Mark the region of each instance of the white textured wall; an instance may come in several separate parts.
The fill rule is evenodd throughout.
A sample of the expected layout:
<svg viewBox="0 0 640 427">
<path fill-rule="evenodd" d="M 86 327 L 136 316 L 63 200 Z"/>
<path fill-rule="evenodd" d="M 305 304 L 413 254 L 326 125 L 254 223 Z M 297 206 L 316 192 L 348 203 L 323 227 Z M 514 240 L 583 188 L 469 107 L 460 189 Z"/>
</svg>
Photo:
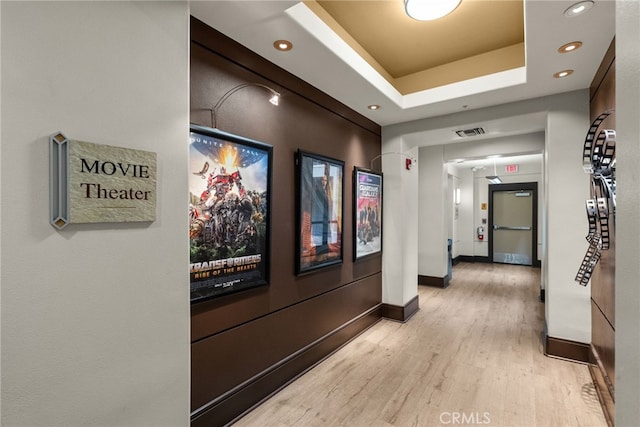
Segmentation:
<svg viewBox="0 0 640 427">
<path fill-rule="evenodd" d="M 418 160 L 418 149 L 407 147 L 401 136 L 385 133 L 383 128 L 382 161 L 384 193 L 383 214 L 384 221 L 383 232 L 384 246 L 382 264 L 382 302 L 402 307 L 417 295 L 418 254 L 418 235 L 417 231 L 418 213 L 418 174 L 419 164 L 408 171 L 405 166 L 406 157 Z"/>
<path fill-rule="evenodd" d="M 469 168 L 459 168 L 456 174 L 460 177 L 459 184 L 461 191 L 461 202 L 458 207 L 459 211 L 457 236 L 458 240 L 458 250 L 456 255 L 461 255 L 474 256 L 474 250 L 475 231 L 474 224 L 474 208 L 475 204 L 474 197 L 474 179 L 472 170 Z"/>
<path fill-rule="evenodd" d="M 590 286 L 584 287 L 577 284 L 574 279 L 588 246 L 585 239 L 588 232 L 588 223 L 585 211 L 585 200 L 589 198 L 589 177 L 582 169 L 580 158 L 584 139 L 590 124 L 589 119 L 589 102 L 588 91 L 584 90 L 556 98 L 550 103 L 547 118 L 546 146 L 547 162 L 546 184 L 547 250 L 543 262 L 548 272 L 548 282 L 546 286 L 546 319 L 549 336 L 585 343 L 591 343 L 591 323 Z"/>
<path fill-rule="evenodd" d="M 484 176 L 485 171 L 481 171 L 474 174 L 474 203 L 473 207 L 474 211 L 474 249 L 473 256 L 487 257 L 489 256 L 488 247 L 488 242 L 489 234 L 488 230 L 489 220 L 489 210 L 488 212 L 489 201 L 488 182 Z M 477 237 L 477 228 L 482 226 L 484 229 L 484 238 L 481 242 Z M 486 224 L 481 223 L 484 218 Z"/>
<path fill-rule="evenodd" d="M 455 169 L 452 165 L 448 165 L 449 181 L 450 185 L 449 189 L 451 212 L 447 214 L 449 216 L 452 223 L 452 233 L 448 236 L 452 238 L 452 258 L 456 258 L 460 253 L 460 242 L 462 231 L 460 226 L 461 224 L 460 216 L 461 212 L 461 203 L 456 206 L 455 199 L 455 190 L 459 188 L 461 192 L 461 180 L 459 171 Z M 456 214 L 456 209 L 457 211 L 457 217 Z"/>
<path fill-rule="evenodd" d="M 2 247 L 1 242 L 2 240 L 0 237 L 0 425 L 2 425 L 2 416 L 1 418 L 2 410 L 2 364 L 2 320 L 3 318 L 2 311 Z M 2 60 L 1 47 L 0 49 L 0 195 L 1 197 L 2 183 L 2 151 L 3 141 L 1 129 L 3 129 L 2 124 L 2 67 Z M 2 220 L 3 202 L 0 196 L 0 236 L 2 236 Z M 0 3 L 0 46 L 2 46 L 2 7 Z"/>
<path fill-rule="evenodd" d="M 418 210 L 419 218 L 417 226 L 418 234 L 418 275 L 442 278 L 447 275 L 447 245 L 450 207 L 446 204 L 447 196 L 449 189 L 446 169 L 443 163 L 443 149 L 442 145 L 423 147 L 419 149 L 419 176 L 418 199 L 419 206 Z"/>
<path fill-rule="evenodd" d="M 637 425 L 640 418 L 640 407 L 638 400 L 640 389 L 640 276 L 640 194 L 638 187 L 640 180 L 640 82 L 638 78 L 640 61 L 640 2 L 628 0 L 616 2 L 616 116 L 617 144 L 616 148 L 617 168 L 616 255 L 616 350 L 616 425 L 624 427 Z"/>
<path fill-rule="evenodd" d="M 188 4 L 180 2 L 1 2 L 2 71 L 1 222 L 2 350 L 2 426 L 187 426 L 189 422 L 189 318 L 187 217 L 188 71 Z M 48 135 L 60 130 L 70 138 L 156 152 L 158 156 L 157 219 L 154 223 L 132 224 L 71 225 L 59 232 L 48 223 L 49 178 Z"/>
</svg>

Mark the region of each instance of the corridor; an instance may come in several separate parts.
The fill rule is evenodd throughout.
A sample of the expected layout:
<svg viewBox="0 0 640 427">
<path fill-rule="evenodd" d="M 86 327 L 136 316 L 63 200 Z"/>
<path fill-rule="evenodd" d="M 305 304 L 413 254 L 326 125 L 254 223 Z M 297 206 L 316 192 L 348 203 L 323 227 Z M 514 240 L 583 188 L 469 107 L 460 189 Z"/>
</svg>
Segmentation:
<svg viewBox="0 0 640 427">
<path fill-rule="evenodd" d="M 452 281 L 447 289 L 418 286 L 420 310 L 405 324 L 384 319 L 372 327 L 238 421 L 234 426 L 348 426 L 353 427 L 474 425 L 540 427 L 607 426 L 586 365 L 543 356 L 541 337 L 544 319 L 544 304 L 539 302 L 540 269 L 523 266 L 475 263 L 460 263 L 454 267 Z"/>
</svg>

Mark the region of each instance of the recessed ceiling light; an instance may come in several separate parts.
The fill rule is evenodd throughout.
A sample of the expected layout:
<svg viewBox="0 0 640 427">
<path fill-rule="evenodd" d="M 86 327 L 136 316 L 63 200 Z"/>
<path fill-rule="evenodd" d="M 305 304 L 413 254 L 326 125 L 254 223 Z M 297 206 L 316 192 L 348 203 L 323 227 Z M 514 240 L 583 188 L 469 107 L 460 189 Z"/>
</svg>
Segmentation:
<svg viewBox="0 0 640 427">
<path fill-rule="evenodd" d="M 582 42 L 578 41 L 574 41 L 564 45 L 559 48 L 558 47 L 558 52 L 561 53 L 566 53 L 571 52 L 581 47 L 582 46 Z"/>
<path fill-rule="evenodd" d="M 488 159 L 494 159 L 502 157 L 502 155 L 498 154 L 494 155 L 489 155 L 485 157 Z"/>
<path fill-rule="evenodd" d="M 371 104 L 373 105 L 369 105 L 367 108 L 371 110 L 377 110 L 381 108 L 380 105 L 379 105 Z"/>
<path fill-rule="evenodd" d="M 573 72 L 573 70 L 569 69 L 570 70 L 565 70 L 558 72 L 553 75 L 555 79 L 556 78 L 561 78 L 566 77 L 572 74 Z"/>
<path fill-rule="evenodd" d="M 276 40 L 273 44 L 273 45 L 277 50 L 282 51 L 287 51 L 291 50 L 293 46 L 291 42 L 287 40 Z"/>
<path fill-rule="evenodd" d="M 587 0 L 585 1 L 581 1 L 572 5 L 564 11 L 564 15 L 568 17 L 574 17 L 583 13 L 592 7 L 594 3 L 592 0 Z"/>
</svg>

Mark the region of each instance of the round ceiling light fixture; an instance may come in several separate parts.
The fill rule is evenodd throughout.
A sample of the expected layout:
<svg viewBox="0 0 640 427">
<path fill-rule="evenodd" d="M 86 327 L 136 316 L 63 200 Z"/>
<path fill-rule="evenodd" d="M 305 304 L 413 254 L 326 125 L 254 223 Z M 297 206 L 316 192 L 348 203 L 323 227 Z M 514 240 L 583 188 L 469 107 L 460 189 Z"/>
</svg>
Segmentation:
<svg viewBox="0 0 640 427">
<path fill-rule="evenodd" d="M 582 46 L 582 42 L 578 41 L 574 41 L 566 44 L 557 49 L 559 53 L 566 53 L 571 52 L 581 47 Z"/>
<path fill-rule="evenodd" d="M 585 12 L 590 9 L 593 5 L 595 1 L 589 0 L 585 0 L 574 4 L 568 8 L 564 11 L 564 15 L 568 17 L 574 17 L 579 15 Z"/>
<path fill-rule="evenodd" d="M 273 45 L 276 50 L 283 51 L 287 51 L 291 50 L 293 46 L 291 42 L 287 40 L 282 39 L 280 40 L 276 40 L 273 44 Z"/>
<path fill-rule="evenodd" d="M 405 0 L 405 10 L 408 16 L 416 20 L 423 21 L 428 21 L 438 19 L 447 15 L 457 8 L 461 1 L 462 0 Z"/>
<path fill-rule="evenodd" d="M 374 104 L 370 105 L 367 108 L 371 110 L 379 110 L 381 108 L 380 105 Z"/>
<path fill-rule="evenodd" d="M 574 70 L 568 69 L 556 73 L 552 76 L 555 78 L 561 78 L 566 77 L 570 75 L 574 72 Z"/>
</svg>

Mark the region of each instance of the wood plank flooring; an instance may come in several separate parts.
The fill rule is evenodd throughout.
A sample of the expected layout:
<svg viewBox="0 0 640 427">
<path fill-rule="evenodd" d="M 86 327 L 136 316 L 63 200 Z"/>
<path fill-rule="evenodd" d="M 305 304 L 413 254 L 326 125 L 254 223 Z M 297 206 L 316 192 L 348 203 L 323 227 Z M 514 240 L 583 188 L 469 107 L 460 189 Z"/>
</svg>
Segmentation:
<svg viewBox="0 0 640 427">
<path fill-rule="evenodd" d="M 453 269 L 453 279 L 447 289 L 419 286 L 420 310 L 406 323 L 382 320 L 238 421 L 237 426 L 320 426 L 381 427 L 474 425 L 540 427 L 607 426 L 587 366 L 544 356 L 541 341 L 545 307 L 539 300 L 540 269 L 498 264 L 460 263 Z"/>
</svg>

